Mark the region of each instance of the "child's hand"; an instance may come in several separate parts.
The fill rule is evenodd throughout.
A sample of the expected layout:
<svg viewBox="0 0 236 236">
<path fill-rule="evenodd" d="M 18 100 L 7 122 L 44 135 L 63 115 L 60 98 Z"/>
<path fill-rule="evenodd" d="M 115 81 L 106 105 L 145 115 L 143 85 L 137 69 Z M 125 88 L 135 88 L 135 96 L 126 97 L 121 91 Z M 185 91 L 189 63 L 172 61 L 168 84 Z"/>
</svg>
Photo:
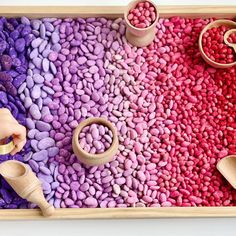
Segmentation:
<svg viewBox="0 0 236 236">
<path fill-rule="evenodd" d="M 12 137 L 15 147 L 10 154 L 13 155 L 20 151 L 24 146 L 26 142 L 26 128 L 18 123 L 16 119 L 14 118 L 9 110 L 5 108 L 1 108 L 0 111 L 0 140 L 1 144 L 4 144 L 5 140 L 10 137 Z"/>
</svg>

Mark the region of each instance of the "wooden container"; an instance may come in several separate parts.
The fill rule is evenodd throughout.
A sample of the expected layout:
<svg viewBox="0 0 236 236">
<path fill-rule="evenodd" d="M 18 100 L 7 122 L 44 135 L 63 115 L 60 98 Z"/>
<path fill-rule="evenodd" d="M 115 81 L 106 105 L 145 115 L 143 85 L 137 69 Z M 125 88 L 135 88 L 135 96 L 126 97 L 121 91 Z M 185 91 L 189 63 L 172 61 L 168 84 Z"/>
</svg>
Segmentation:
<svg viewBox="0 0 236 236">
<path fill-rule="evenodd" d="M 127 18 L 128 15 L 130 10 L 134 8 L 138 3 L 144 1 L 142 0 L 136 0 L 130 2 L 125 9 L 124 13 L 124 17 L 126 24 L 126 37 L 129 42 L 133 45 L 135 46 L 142 47 L 147 46 L 152 43 L 155 37 L 156 31 L 156 26 L 159 18 L 158 9 L 155 3 L 149 0 L 149 1 L 153 6 L 155 9 L 156 13 L 156 17 L 155 21 L 148 27 L 146 28 L 138 28 L 133 26 Z"/>
<path fill-rule="evenodd" d="M 212 28 L 222 26 L 226 26 L 230 28 L 231 29 L 235 29 L 236 27 L 236 23 L 230 20 L 216 20 L 205 26 L 200 35 L 198 43 L 199 45 L 199 49 L 201 54 L 203 58 L 207 63 L 213 67 L 218 68 L 228 68 L 236 65 L 236 61 L 232 63 L 226 64 L 219 63 L 212 60 L 206 55 L 203 49 L 202 44 L 202 38 L 204 33 L 208 30 Z"/>
<path fill-rule="evenodd" d="M 118 136 L 115 128 L 112 123 L 110 123 L 107 119 L 103 118 L 96 117 L 92 117 L 90 118 L 83 120 L 85 121 L 80 122 L 78 126 L 75 130 L 73 136 L 72 144 L 73 150 L 78 159 L 83 163 L 90 166 L 96 166 L 104 164 L 112 160 L 113 156 L 114 157 L 118 150 L 119 145 Z M 109 128 L 113 134 L 113 138 L 111 146 L 104 152 L 99 154 L 91 154 L 83 150 L 79 144 L 79 136 L 84 127 L 91 125 L 92 124 L 101 124 Z"/>
<path fill-rule="evenodd" d="M 54 214 L 49 219 L 125 219 L 129 218 L 138 219 L 163 218 L 175 218 L 198 217 L 236 217 L 236 207 L 163 207 L 159 208 L 102 208 L 60 209 L 56 209 Z M 125 7 L 115 6 L 72 6 L 68 7 L 64 6 L 55 6 L 51 7 L 47 6 L 4 6 L 0 8 L 0 15 L 10 17 L 27 16 L 31 18 L 46 17 L 60 17 L 64 18 L 69 17 L 105 17 L 112 18 L 123 17 Z M 167 17 L 176 16 L 196 18 L 198 17 L 207 18 L 211 17 L 222 18 L 236 18 L 236 5 L 234 6 L 158 6 L 160 17 Z M 0 220 L 31 219 L 44 219 L 39 209 L 5 209 L 0 211 Z"/>
</svg>

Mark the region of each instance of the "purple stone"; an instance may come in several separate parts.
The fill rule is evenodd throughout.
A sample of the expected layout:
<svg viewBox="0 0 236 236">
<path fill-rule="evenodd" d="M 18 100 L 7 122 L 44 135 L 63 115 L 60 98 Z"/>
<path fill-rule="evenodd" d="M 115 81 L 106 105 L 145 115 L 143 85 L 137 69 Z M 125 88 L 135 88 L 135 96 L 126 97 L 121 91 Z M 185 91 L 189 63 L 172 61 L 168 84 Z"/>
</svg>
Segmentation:
<svg viewBox="0 0 236 236">
<path fill-rule="evenodd" d="M 16 58 L 17 57 L 17 53 L 13 47 L 12 46 L 9 50 L 9 56 L 13 57 L 11 58 Z"/>
<path fill-rule="evenodd" d="M 8 74 L 5 72 L 0 72 L 0 82 L 5 82 L 3 83 L 7 82 L 11 82 L 12 81 L 12 77 Z"/>
<path fill-rule="evenodd" d="M 7 105 L 5 104 L 8 104 L 8 99 L 5 92 L 1 91 L 0 92 L 0 100 L 3 104 Z"/>
<path fill-rule="evenodd" d="M 13 84 L 16 88 L 20 88 L 19 87 L 26 79 L 26 75 L 24 74 L 22 74 L 18 76 L 13 80 Z"/>
<path fill-rule="evenodd" d="M 17 58 L 13 58 L 12 63 L 13 66 L 17 67 L 21 66 L 21 61 Z"/>
<path fill-rule="evenodd" d="M 7 71 L 11 69 L 12 63 L 12 58 L 8 55 L 2 55 L 1 60 L 0 59 L 3 70 L 7 70 Z"/>
<path fill-rule="evenodd" d="M 21 36 L 24 37 L 30 34 L 31 32 L 31 27 L 28 25 L 24 27 L 21 32 Z"/>
<path fill-rule="evenodd" d="M 2 54 L 5 50 L 7 48 L 7 44 L 6 41 L 5 41 L 2 39 L 0 39 L 0 54 Z"/>
<path fill-rule="evenodd" d="M 16 40 L 19 36 L 19 31 L 15 30 L 14 31 L 10 33 L 10 37 L 14 40 Z"/>
<path fill-rule="evenodd" d="M 16 51 L 21 52 L 23 52 L 25 49 L 25 39 L 24 38 L 20 38 L 16 40 L 15 43 L 15 47 Z"/>
<path fill-rule="evenodd" d="M 0 194 L 1 192 L 2 197 L 5 201 L 5 202 L 9 204 L 10 202 L 11 204 L 12 198 L 12 197 L 10 193 L 5 189 L 0 189 Z"/>
</svg>

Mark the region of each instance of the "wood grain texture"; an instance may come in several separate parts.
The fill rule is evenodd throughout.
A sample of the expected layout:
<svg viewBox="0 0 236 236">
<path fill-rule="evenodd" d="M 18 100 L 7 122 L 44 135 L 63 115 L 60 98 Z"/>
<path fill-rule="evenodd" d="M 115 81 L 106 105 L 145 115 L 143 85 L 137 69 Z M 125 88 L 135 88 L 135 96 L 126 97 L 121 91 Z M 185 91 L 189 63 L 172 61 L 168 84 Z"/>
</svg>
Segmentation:
<svg viewBox="0 0 236 236">
<path fill-rule="evenodd" d="M 104 17 L 113 18 L 122 17 L 125 7 L 123 6 L 0 6 L 0 14 L 9 17 L 16 17 L 25 15 L 31 18 L 44 17 L 59 17 L 63 18 L 70 17 L 79 17 L 77 16 L 86 17 Z M 159 6 L 160 17 L 180 16 L 185 17 L 199 17 L 208 18 L 206 17 L 229 18 L 236 17 L 236 5 L 232 6 Z"/>
<path fill-rule="evenodd" d="M 170 208 L 111 208 L 105 209 L 101 208 L 91 209 L 92 208 L 84 209 L 56 209 L 55 214 L 52 216 L 47 218 L 42 216 L 40 210 L 34 209 L 6 209 L 0 210 L 0 220 L 24 220 L 39 219 L 43 220 L 56 219 L 123 219 L 166 218 L 178 218 L 201 217 L 236 217 L 236 207 L 172 207 Z M 0 6 L 0 15 L 8 17 L 19 17 L 24 15 L 31 18 L 50 17 L 59 17 L 63 18 L 68 17 L 105 17 L 112 18 L 123 17 L 124 7 L 116 6 L 47 6 Z M 236 5 L 234 6 L 159 6 L 160 16 L 163 17 L 177 16 L 194 18 L 199 17 L 205 18 L 209 17 L 224 18 L 232 18 L 236 17 Z"/>
<path fill-rule="evenodd" d="M 163 218 L 185 218 L 208 217 L 236 217 L 236 207 L 172 207 L 168 208 L 105 208 L 97 208 L 93 209 L 89 208 L 73 209 L 56 209 L 55 214 L 49 217 L 42 217 L 40 210 L 34 209 L 28 209 L 0 210 L 0 220 L 18 220 L 22 219 L 26 220 L 37 219 L 45 220 L 56 219 L 140 219 Z"/>
</svg>

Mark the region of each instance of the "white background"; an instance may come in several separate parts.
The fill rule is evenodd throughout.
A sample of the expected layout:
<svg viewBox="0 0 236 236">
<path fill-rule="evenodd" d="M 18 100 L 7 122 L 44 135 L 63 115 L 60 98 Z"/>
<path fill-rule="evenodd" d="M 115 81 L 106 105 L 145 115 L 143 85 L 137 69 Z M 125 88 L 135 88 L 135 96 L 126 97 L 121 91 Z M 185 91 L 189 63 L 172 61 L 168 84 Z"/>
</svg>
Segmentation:
<svg viewBox="0 0 236 236">
<path fill-rule="evenodd" d="M 82 236 L 92 235 L 101 236 L 127 236 L 125 235 L 134 236 L 152 236 L 151 235 L 166 236 L 232 236 L 236 235 L 236 218 L 229 218 L 211 219 L 167 219 L 145 220 L 78 220 L 56 221 L 10 221 L 0 222 L 0 236 L 23 236 L 31 235 L 29 236 L 43 235 L 47 236 L 51 235 L 64 236 L 73 236 L 75 235 Z M 36 1 L 30 0 L 0 0 L 0 5 L 126 5 L 129 0 L 40 0 Z M 167 5 L 176 5 L 180 4 L 185 5 L 199 5 L 203 4 L 212 5 L 236 5 L 236 0 L 178 0 L 158 0 L 156 4 Z"/>
</svg>

